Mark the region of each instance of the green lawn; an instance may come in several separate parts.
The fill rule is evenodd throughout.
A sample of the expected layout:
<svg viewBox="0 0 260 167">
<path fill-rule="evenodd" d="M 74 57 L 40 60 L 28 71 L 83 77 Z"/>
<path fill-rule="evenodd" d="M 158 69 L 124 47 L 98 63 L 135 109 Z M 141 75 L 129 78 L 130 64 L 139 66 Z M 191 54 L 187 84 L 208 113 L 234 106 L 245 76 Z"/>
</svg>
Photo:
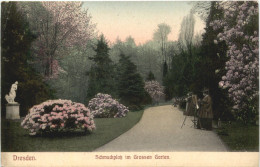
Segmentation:
<svg viewBox="0 0 260 167">
<path fill-rule="evenodd" d="M 135 112 L 129 112 L 127 117 L 121 118 L 99 118 L 95 119 L 97 129 L 91 134 L 84 135 L 81 133 L 76 132 L 72 134 L 68 135 L 58 136 L 46 136 L 42 137 L 36 136 L 29 136 L 27 131 L 20 126 L 20 121 L 14 121 L 2 119 L 1 125 L 2 129 L 1 134 L 1 140 L 2 152 L 46 152 L 53 151 L 58 152 L 62 151 L 67 152 L 73 151 L 74 152 L 83 152 L 92 151 L 97 148 L 105 144 L 114 139 L 128 130 L 138 123 L 141 117 L 142 117 L 143 111 L 137 111 Z"/>
<path fill-rule="evenodd" d="M 259 126 L 255 125 L 243 125 L 242 123 L 234 122 L 230 123 L 232 124 L 226 123 L 224 123 L 222 129 L 218 129 L 217 132 L 218 134 L 230 150 L 228 151 L 253 151 L 251 152 L 259 151 Z"/>
</svg>

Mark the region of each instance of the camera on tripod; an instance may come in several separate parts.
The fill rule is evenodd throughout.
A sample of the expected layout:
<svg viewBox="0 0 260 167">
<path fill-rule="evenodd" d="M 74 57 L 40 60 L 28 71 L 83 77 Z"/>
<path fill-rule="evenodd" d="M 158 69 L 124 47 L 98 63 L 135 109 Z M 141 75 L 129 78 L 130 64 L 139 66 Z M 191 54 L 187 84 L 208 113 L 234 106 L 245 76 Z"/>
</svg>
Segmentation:
<svg viewBox="0 0 260 167">
<path fill-rule="evenodd" d="M 187 97 L 186 100 L 186 109 L 184 113 L 185 117 L 183 123 L 181 127 L 182 128 L 185 123 L 187 116 L 191 116 L 192 113 L 194 117 L 193 117 L 192 123 L 193 122 L 194 129 L 195 128 L 199 129 L 212 130 L 212 122 L 213 116 L 212 105 L 212 101 L 209 93 L 209 89 L 205 88 L 204 87 L 203 94 L 203 99 L 198 101 L 197 96 L 198 95 L 193 94 L 190 92 Z"/>
<path fill-rule="evenodd" d="M 195 128 L 197 127 L 198 119 L 198 113 L 199 105 L 197 95 L 193 94 L 191 93 L 193 92 L 189 92 L 187 95 L 186 100 L 185 98 L 186 102 L 186 108 L 184 112 L 185 117 L 183 122 L 181 128 L 185 125 L 185 122 L 187 118 L 187 116 L 193 116 L 193 121 L 192 119 L 193 125 L 194 129 Z"/>
</svg>

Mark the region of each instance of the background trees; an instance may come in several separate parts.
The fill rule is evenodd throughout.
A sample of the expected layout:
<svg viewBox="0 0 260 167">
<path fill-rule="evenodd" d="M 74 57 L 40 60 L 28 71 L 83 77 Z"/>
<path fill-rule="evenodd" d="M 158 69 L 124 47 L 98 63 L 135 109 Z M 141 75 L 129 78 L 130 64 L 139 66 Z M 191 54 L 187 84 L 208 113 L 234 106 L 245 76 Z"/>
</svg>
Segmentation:
<svg viewBox="0 0 260 167">
<path fill-rule="evenodd" d="M 4 96 L 9 93 L 11 85 L 16 81 L 19 81 L 18 87 L 16 101 L 21 103 L 21 116 L 25 115 L 30 107 L 52 97 L 52 92 L 47 85 L 43 82 L 43 78 L 38 74 L 35 71 L 28 63 L 32 59 L 30 51 L 31 43 L 37 38 L 30 30 L 28 23 L 23 14 L 17 10 L 17 2 L 3 2 L 2 5 L 1 18 L 1 71 L 1 88 L 2 92 L 1 95 L 2 111 L 5 111 L 5 106 L 6 102 Z"/>
<path fill-rule="evenodd" d="M 178 42 L 179 42 L 179 46 L 183 51 L 187 51 L 190 56 L 192 53 L 192 43 L 194 36 L 194 29 L 195 21 L 194 16 L 192 12 L 190 12 L 190 14 L 184 17 L 181 24 L 181 28 L 180 30 Z"/>
<path fill-rule="evenodd" d="M 202 16 L 207 16 L 205 20 L 206 24 L 205 31 L 202 35 L 202 43 L 196 46 L 193 42 L 194 37 L 192 27 L 193 23 L 192 14 L 183 19 L 181 31 L 179 37 L 179 51 L 177 51 L 172 60 L 171 69 L 167 74 L 164 80 L 166 88 L 166 98 L 170 99 L 173 96 L 181 96 L 191 90 L 201 96 L 201 90 L 205 87 L 209 88 L 213 101 L 214 118 L 228 119 L 232 119 L 230 111 L 234 111 L 234 115 L 237 119 L 242 120 L 246 123 L 254 120 L 257 113 L 259 95 L 258 78 L 259 71 L 258 66 L 259 61 L 258 52 L 258 4 L 254 2 L 211 2 L 209 7 L 209 3 L 201 4 L 205 7 L 200 12 L 206 12 Z"/>
<path fill-rule="evenodd" d="M 149 71 L 148 75 L 147 76 L 146 80 L 149 81 L 155 80 L 155 77 L 153 73 L 151 72 L 153 71 Z"/>
<path fill-rule="evenodd" d="M 94 42 L 94 40 L 92 40 L 87 43 L 85 47 L 77 46 L 79 47 L 74 47 L 69 49 L 63 50 L 62 55 L 62 59 L 59 59 L 59 65 L 62 70 L 60 70 L 58 75 L 55 78 L 48 80 L 48 84 L 54 89 L 56 90 L 56 96 L 62 99 L 70 99 L 70 100 L 82 103 L 86 103 L 86 94 L 88 87 L 88 82 L 89 76 L 85 74 L 90 70 L 90 68 L 93 63 L 90 61 L 88 57 L 95 54 L 95 51 L 94 51 L 92 46 Z"/>
<path fill-rule="evenodd" d="M 37 39 L 35 41 L 33 45 L 34 59 L 36 66 L 41 66 L 37 68 L 46 79 L 55 77 L 59 71 L 59 63 L 57 59 L 62 56 L 60 53 L 63 48 L 71 47 L 76 45 L 79 46 L 85 45 L 93 36 L 94 32 L 94 26 L 91 22 L 91 19 L 87 11 L 81 8 L 83 2 L 31 2 L 27 3 L 21 2 L 20 5 L 22 9 L 26 14 L 30 22 L 30 26 L 34 31 L 37 35 Z"/>
<path fill-rule="evenodd" d="M 117 63 L 121 57 L 119 56 L 122 52 L 127 57 L 129 56 L 130 60 L 137 66 L 137 70 L 140 75 L 144 78 L 146 78 L 149 71 L 152 71 L 157 79 L 161 82 L 162 80 L 161 68 L 162 64 L 161 65 L 160 47 L 158 43 L 154 41 L 150 41 L 142 45 L 137 46 L 134 42 L 131 37 L 127 37 L 125 41 L 121 41 L 119 38 L 116 42 L 116 43 L 111 46 L 110 54 L 112 59 L 114 63 Z"/>
<path fill-rule="evenodd" d="M 210 25 L 213 20 L 222 19 L 223 17 L 224 11 L 218 8 L 217 2 L 212 2 L 209 9 L 209 13 L 206 22 L 205 32 L 202 36 L 202 41 L 201 48 L 199 53 L 200 59 L 199 65 L 198 72 L 199 79 L 196 84 L 201 89 L 205 87 L 209 88 L 212 99 L 214 102 L 213 104 L 214 116 L 222 119 L 226 118 L 230 116 L 229 100 L 227 96 L 226 91 L 218 87 L 218 83 L 221 79 L 222 76 L 225 72 L 225 63 L 228 59 L 226 55 L 227 47 L 226 43 L 224 41 L 217 43 L 213 42 L 217 37 L 218 33 L 224 30 L 222 29 L 215 30 Z"/>
<path fill-rule="evenodd" d="M 137 68 L 138 72 L 140 73 L 143 78 L 146 78 L 149 72 L 151 71 L 154 75 L 156 79 L 160 82 L 162 82 L 162 65 L 160 53 L 160 47 L 157 42 L 153 41 L 150 41 L 138 47 L 138 51 L 137 60 L 138 61 Z"/>
<path fill-rule="evenodd" d="M 192 89 L 192 83 L 194 83 L 195 82 L 196 74 L 195 70 L 196 66 L 195 66 L 197 59 L 198 61 L 198 56 L 193 54 L 197 52 L 198 48 L 197 48 L 193 46 L 194 30 L 194 26 L 195 22 L 194 18 L 193 13 L 190 13 L 190 14 L 183 18 L 179 35 L 178 42 L 175 46 L 171 47 L 173 48 L 173 52 L 171 62 L 169 66 L 169 70 L 163 81 L 165 88 L 166 99 L 169 100 L 174 96 L 181 96 L 186 95 L 186 93 Z M 166 71 L 166 67 L 164 67 L 164 71 Z"/>
<path fill-rule="evenodd" d="M 171 27 L 165 23 L 158 24 L 153 35 L 153 39 L 137 46 L 134 39 L 130 36 L 123 40 L 119 39 L 113 44 L 105 40 L 104 36 L 97 38 L 95 32 L 95 25 L 91 23 L 91 18 L 85 7 L 83 10 L 80 2 L 12 2 L 10 3 L 3 3 L 1 32 L 2 36 L 1 42 L 2 46 L 2 95 L 8 93 L 11 84 L 18 80 L 21 93 L 17 98 L 23 103 L 25 108 L 33 104 L 52 97 L 52 92 L 47 85 L 56 90 L 55 94 L 57 98 L 64 98 L 84 103 L 99 93 L 107 93 L 122 100 L 125 104 L 140 106 L 149 96 L 143 89 L 144 80 L 156 80 L 164 86 L 164 91 L 167 101 L 176 96 L 183 96 L 192 91 L 201 97 L 201 90 L 205 87 L 209 88 L 213 101 L 214 118 L 230 118 L 231 109 L 237 118 L 249 123 L 257 114 L 259 94 L 258 82 L 259 66 L 258 47 L 259 43 L 258 32 L 258 4 L 254 2 L 196 2 L 190 13 L 183 18 L 178 41 L 171 41 L 167 39 L 171 31 Z M 206 25 L 204 32 L 195 35 L 194 30 L 196 11 L 202 17 Z M 32 93 L 28 93 L 29 89 Z"/>
<path fill-rule="evenodd" d="M 162 62 L 165 62 L 167 58 L 167 46 L 168 36 L 171 31 L 171 27 L 168 25 L 164 23 L 160 23 L 162 24 L 158 24 L 158 26 L 156 30 L 153 35 L 153 38 L 154 40 L 159 42 L 161 51 L 162 58 Z"/>
</svg>

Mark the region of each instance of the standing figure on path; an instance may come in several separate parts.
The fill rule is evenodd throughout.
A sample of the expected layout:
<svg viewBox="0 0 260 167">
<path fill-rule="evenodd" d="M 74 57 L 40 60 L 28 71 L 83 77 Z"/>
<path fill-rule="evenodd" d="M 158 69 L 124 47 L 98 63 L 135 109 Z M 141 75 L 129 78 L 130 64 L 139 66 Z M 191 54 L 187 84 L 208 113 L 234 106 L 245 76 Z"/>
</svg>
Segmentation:
<svg viewBox="0 0 260 167">
<path fill-rule="evenodd" d="M 5 98 L 6 99 L 8 103 L 18 103 L 14 101 L 14 100 L 16 96 L 16 92 L 18 84 L 18 81 L 17 81 L 13 84 L 12 84 L 9 94 L 10 95 L 6 95 Z"/>
<path fill-rule="evenodd" d="M 201 106 L 199 111 L 198 118 L 197 128 L 200 129 L 202 128 L 208 130 L 212 130 L 212 123 L 213 115 L 212 106 L 212 102 L 211 98 L 209 94 L 209 90 L 207 89 L 206 88 L 203 92 L 203 95 L 204 97 L 201 102 Z"/>
</svg>

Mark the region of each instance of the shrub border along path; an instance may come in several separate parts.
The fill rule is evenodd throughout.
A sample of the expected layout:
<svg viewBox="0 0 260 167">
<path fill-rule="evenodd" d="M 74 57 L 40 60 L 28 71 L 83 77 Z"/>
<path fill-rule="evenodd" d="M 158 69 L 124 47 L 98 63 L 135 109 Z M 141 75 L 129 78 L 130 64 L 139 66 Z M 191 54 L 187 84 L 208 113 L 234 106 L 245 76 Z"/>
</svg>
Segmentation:
<svg viewBox="0 0 260 167">
<path fill-rule="evenodd" d="M 95 123 L 97 128 L 92 134 L 85 135 L 80 132 L 71 133 L 64 136 L 29 136 L 27 131 L 20 126 L 22 120 L 7 120 L 3 118 L 1 120 L 1 140 L 2 152 L 47 152 L 51 151 L 60 152 L 85 152 L 92 151 L 114 139 L 130 129 L 140 120 L 143 114 L 143 110 L 139 111 L 129 112 L 126 117 L 122 118 L 94 118 Z"/>
</svg>

